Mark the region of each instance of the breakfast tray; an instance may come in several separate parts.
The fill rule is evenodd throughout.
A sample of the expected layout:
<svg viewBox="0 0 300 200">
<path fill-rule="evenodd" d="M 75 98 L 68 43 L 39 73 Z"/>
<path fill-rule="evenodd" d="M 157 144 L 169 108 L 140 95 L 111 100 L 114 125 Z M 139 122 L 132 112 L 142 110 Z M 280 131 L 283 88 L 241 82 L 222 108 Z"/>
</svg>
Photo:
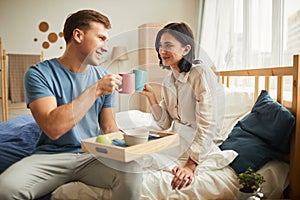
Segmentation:
<svg viewBox="0 0 300 200">
<path fill-rule="evenodd" d="M 165 149 L 179 145 L 179 138 L 178 134 L 170 132 L 150 131 L 150 134 L 159 135 L 160 137 L 156 139 L 143 143 L 131 146 L 125 147 L 111 145 L 96 143 L 96 137 L 89 138 L 81 141 L 81 147 L 84 152 L 93 154 L 99 156 L 116 160 L 126 162 L 132 161 L 147 155 L 158 152 Z M 123 139 L 123 133 L 119 131 L 117 132 L 106 134 L 112 139 Z"/>
</svg>

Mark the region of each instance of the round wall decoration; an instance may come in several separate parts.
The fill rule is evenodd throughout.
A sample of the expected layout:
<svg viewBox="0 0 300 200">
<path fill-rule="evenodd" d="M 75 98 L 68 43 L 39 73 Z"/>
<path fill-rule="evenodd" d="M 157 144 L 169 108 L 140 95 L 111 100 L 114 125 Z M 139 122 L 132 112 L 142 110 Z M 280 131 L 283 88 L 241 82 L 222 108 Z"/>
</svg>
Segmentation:
<svg viewBox="0 0 300 200">
<path fill-rule="evenodd" d="M 49 27 L 49 24 L 46 22 L 44 21 L 39 24 L 39 29 L 41 32 L 45 32 L 48 31 Z"/>
<path fill-rule="evenodd" d="M 49 23 L 45 21 L 43 21 L 39 23 L 38 27 L 40 32 L 43 32 L 43 34 L 47 34 L 46 37 L 47 37 L 46 41 L 42 42 L 42 47 L 43 49 L 47 49 L 50 48 L 51 43 L 55 43 L 62 39 L 64 36 L 63 32 L 62 31 L 58 32 L 51 31 L 51 29 L 49 32 L 49 27 L 50 27 Z M 38 42 L 40 39 L 39 40 L 36 36 L 33 40 L 34 42 Z M 59 49 L 63 49 L 63 46 L 59 46 Z"/>
<path fill-rule="evenodd" d="M 64 36 L 63 32 L 59 32 L 59 37 L 62 37 L 60 38 L 64 37 Z"/>
<path fill-rule="evenodd" d="M 53 32 L 49 34 L 48 37 L 49 42 L 54 43 L 57 41 L 58 37 L 56 33 Z"/>
<path fill-rule="evenodd" d="M 44 49 L 48 49 L 50 46 L 50 44 L 46 41 L 42 43 L 42 46 Z"/>
</svg>

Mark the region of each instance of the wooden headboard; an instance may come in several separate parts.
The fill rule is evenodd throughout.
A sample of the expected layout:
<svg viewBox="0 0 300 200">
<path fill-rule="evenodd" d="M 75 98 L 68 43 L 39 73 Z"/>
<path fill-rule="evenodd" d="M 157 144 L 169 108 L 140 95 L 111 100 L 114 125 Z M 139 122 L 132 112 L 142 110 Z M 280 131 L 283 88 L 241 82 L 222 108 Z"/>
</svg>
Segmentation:
<svg viewBox="0 0 300 200">
<path fill-rule="evenodd" d="M 231 85 L 230 77 L 254 77 L 255 81 L 253 87 L 254 100 L 258 97 L 260 90 L 263 89 L 270 91 L 271 80 L 270 77 L 275 77 L 277 80 L 277 84 L 276 89 L 277 97 L 272 97 L 287 108 L 293 113 L 296 118 L 296 122 L 293 136 L 291 140 L 290 167 L 289 194 L 289 198 L 294 199 L 300 199 L 300 116 L 300 62 L 300 56 L 296 54 L 293 58 L 293 66 L 279 67 L 269 68 L 240 70 L 224 71 L 218 71 L 216 72 L 221 82 L 228 87 L 232 86 Z M 291 87 L 292 89 L 292 101 L 287 101 L 283 99 L 284 91 L 284 84 L 283 77 L 290 76 L 292 77 Z M 264 77 L 265 83 L 263 88 L 261 88 L 260 77 Z"/>
</svg>

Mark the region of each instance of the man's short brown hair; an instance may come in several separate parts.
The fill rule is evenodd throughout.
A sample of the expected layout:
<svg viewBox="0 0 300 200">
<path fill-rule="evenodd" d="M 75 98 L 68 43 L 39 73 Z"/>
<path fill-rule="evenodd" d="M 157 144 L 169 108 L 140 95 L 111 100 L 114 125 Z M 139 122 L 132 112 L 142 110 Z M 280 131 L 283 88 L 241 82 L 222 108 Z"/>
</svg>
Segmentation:
<svg viewBox="0 0 300 200">
<path fill-rule="evenodd" d="M 104 24 L 105 28 L 110 29 L 111 27 L 111 25 L 109 19 L 104 15 L 94 10 L 81 10 L 77 12 L 72 14 L 67 18 L 65 22 L 63 31 L 64 35 L 64 40 L 65 38 L 66 43 L 70 42 L 71 38 L 72 38 L 73 30 L 77 28 L 85 31 L 86 30 L 89 28 L 90 24 L 90 22 L 99 22 L 103 24 Z"/>
</svg>

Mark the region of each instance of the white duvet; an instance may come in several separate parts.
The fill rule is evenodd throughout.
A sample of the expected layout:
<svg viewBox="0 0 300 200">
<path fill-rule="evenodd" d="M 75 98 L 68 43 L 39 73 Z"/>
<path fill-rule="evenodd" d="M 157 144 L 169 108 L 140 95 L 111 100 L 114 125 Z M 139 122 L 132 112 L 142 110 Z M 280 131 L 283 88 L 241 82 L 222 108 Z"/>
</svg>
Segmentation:
<svg viewBox="0 0 300 200">
<path fill-rule="evenodd" d="M 142 196 L 141 200 L 171 200 L 184 199 L 189 200 L 232 199 L 236 199 L 236 195 L 239 187 L 237 176 L 229 164 L 237 155 L 237 152 L 230 151 L 222 151 L 211 153 L 205 161 L 198 165 L 195 173 L 195 177 L 191 185 L 180 190 L 172 190 L 171 183 L 173 176 L 169 171 L 175 163 L 171 164 L 163 170 L 152 170 L 155 165 L 148 167 L 143 175 Z M 289 165 L 283 162 L 274 160 L 269 162 L 258 171 L 264 176 L 266 181 L 262 186 L 263 192 L 267 198 L 280 198 L 284 190 L 288 184 L 288 179 Z M 107 200 L 111 198 L 111 190 L 89 186 L 79 182 L 73 182 L 61 186 L 52 193 L 52 200 L 77 200 L 81 199 L 86 200 Z M 253 101 L 249 94 L 245 92 L 225 91 L 226 95 L 225 120 L 223 134 L 224 140 L 237 120 L 251 109 Z M 135 110 L 121 112 L 116 114 L 118 126 L 124 129 L 138 128 L 159 129 L 155 123 L 150 113 L 145 113 Z M 184 162 L 184 160 L 180 160 L 179 162 Z M 237 103 L 242 101 L 243 104 Z M 161 160 L 166 159 L 161 157 Z M 153 157 L 156 157 L 154 153 Z"/>
<path fill-rule="evenodd" d="M 207 168 L 209 166 L 201 166 L 203 167 L 198 167 L 195 178 L 191 185 L 180 190 L 172 190 L 170 185 L 173 175 L 168 171 L 148 171 L 143 174 L 142 196 L 141 199 L 144 200 L 201 200 L 220 199 L 224 200 L 229 199 L 236 199 L 236 195 L 238 190 L 238 183 L 236 173 L 228 166 Z M 278 161 L 271 161 L 258 171 L 265 177 L 266 181 L 262 186 L 264 195 L 269 198 L 280 198 L 283 191 L 287 187 L 288 181 L 288 174 L 289 168 L 288 164 Z M 107 200 L 111 199 L 111 190 L 89 186 L 79 182 L 71 182 L 60 187 L 52 193 L 52 200 L 78 200 L 80 199 L 85 200 Z M 215 159 L 211 157 L 211 161 Z"/>
</svg>

